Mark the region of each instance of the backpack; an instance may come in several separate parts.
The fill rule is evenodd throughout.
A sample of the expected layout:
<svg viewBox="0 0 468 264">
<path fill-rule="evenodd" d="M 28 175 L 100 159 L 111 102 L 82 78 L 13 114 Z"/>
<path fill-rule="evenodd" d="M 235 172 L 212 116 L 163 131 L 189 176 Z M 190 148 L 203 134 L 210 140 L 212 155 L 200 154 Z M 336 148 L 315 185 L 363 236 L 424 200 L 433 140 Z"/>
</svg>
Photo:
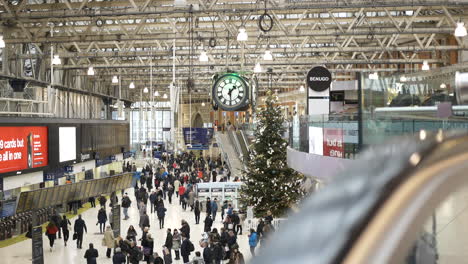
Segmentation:
<svg viewBox="0 0 468 264">
<path fill-rule="evenodd" d="M 193 252 L 195 249 L 193 244 L 189 239 L 188 242 L 188 248 L 190 252 Z"/>
</svg>

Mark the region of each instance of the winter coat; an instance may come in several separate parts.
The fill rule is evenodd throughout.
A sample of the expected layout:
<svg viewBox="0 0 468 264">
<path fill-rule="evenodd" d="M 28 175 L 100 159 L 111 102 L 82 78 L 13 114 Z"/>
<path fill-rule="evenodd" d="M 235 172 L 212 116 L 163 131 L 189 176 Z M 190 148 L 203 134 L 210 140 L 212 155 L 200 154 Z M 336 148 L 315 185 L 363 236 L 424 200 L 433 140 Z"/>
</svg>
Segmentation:
<svg viewBox="0 0 468 264">
<path fill-rule="evenodd" d="M 165 212 L 166 214 L 167 209 L 163 207 L 157 207 L 157 214 L 158 218 L 164 218 L 165 216 Z"/>
<path fill-rule="evenodd" d="M 228 264 L 245 264 L 244 258 L 242 253 L 238 252 L 237 253 L 231 254 L 231 256 L 229 260 Z"/>
<path fill-rule="evenodd" d="M 121 252 L 117 252 L 119 253 L 115 253 L 112 259 L 113 262 L 111 263 L 116 264 L 126 264 L 126 259 L 125 255 Z"/>
<path fill-rule="evenodd" d="M 194 206 L 195 215 L 196 214 L 200 214 L 200 203 L 197 199 L 197 201 L 195 201 Z"/>
<path fill-rule="evenodd" d="M 83 231 L 86 231 L 87 233 L 87 228 L 85 223 L 83 219 L 79 219 L 75 220 L 74 228 L 74 232 L 79 233 L 83 233 Z"/>
<path fill-rule="evenodd" d="M 98 219 L 98 223 L 105 223 L 107 220 L 107 216 L 105 210 L 100 209 L 98 212 L 98 216 L 97 217 Z"/>
<path fill-rule="evenodd" d="M 257 234 L 258 233 L 254 232 L 249 236 L 249 246 L 252 247 L 256 247 L 257 245 L 258 239 Z"/>
<path fill-rule="evenodd" d="M 106 230 L 104 234 L 104 238 L 103 239 L 104 243 L 107 248 L 114 248 L 115 243 L 114 240 L 115 240 L 114 235 L 112 230 Z"/>
<path fill-rule="evenodd" d="M 173 237 L 173 241 L 172 239 L 173 244 L 172 249 L 177 250 L 179 250 L 181 246 L 181 237 L 179 233 L 178 234 L 174 234 Z"/>
<path fill-rule="evenodd" d="M 87 260 L 87 264 L 97 264 L 96 259 L 98 256 L 98 252 L 97 250 L 93 248 L 94 249 L 88 249 L 85 253 L 84 258 L 88 259 Z"/>
<path fill-rule="evenodd" d="M 141 215 L 140 217 L 139 226 L 143 229 L 145 227 L 150 227 L 150 223 L 148 215 Z"/>
<path fill-rule="evenodd" d="M 187 239 L 190 239 L 190 226 L 188 224 L 184 224 L 179 230 L 180 234 L 184 233 L 186 235 Z"/>
<path fill-rule="evenodd" d="M 172 249 L 173 245 L 173 237 L 171 233 L 167 233 L 166 240 L 164 246 L 168 248 L 168 249 Z"/>
<path fill-rule="evenodd" d="M 125 208 L 129 208 L 131 204 L 131 201 L 129 197 L 127 196 L 128 197 L 124 197 L 122 200 L 122 207 Z"/>
<path fill-rule="evenodd" d="M 213 259 L 213 254 L 211 248 L 207 247 L 206 246 L 203 250 L 203 259 L 205 263 L 212 263 Z"/>
<path fill-rule="evenodd" d="M 205 232 L 209 232 L 211 231 L 212 223 L 213 225 L 213 220 L 208 216 L 207 216 L 204 221 L 204 230 Z"/>
<path fill-rule="evenodd" d="M 149 198 L 151 203 L 154 204 L 155 204 L 157 198 L 157 194 L 156 193 L 152 193 Z"/>
<path fill-rule="evenodd" d="M 188 238 L 184 240 L 181 245 L 180 254 L 183 256 L 189 256 L 191 252 L 189 246 L 190 242 L 191 243 L 189 239 Z"/>
<path fill-rule="evenodd" d="M 189 206 L 193 206 L 194 205 L 194 201 L 195 195 L 193 191 L 190 191 L 188 194 L 188 204 Z"/>
<path fill-rule="evenodd" d="M 216 212 L 218 211 L 218 205 L 216 201 L 212 201 L 211 204 L 211 212 L 215 213 Z"/>
</svg>

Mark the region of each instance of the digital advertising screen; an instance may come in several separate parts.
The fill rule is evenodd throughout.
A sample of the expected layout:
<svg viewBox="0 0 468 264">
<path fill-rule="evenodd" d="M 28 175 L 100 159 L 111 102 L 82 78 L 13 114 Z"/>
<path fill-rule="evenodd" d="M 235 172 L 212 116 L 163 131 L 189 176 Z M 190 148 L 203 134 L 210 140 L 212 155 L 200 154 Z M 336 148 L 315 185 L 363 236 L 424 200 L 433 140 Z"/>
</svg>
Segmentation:
<svg viewBox="0 0 468 264">
<path fill-rule="evenodd" d="M 59 127 L 59 162 L 64 162 L 74 160 L 76 160 L 76 127 Z"/>
<path fill-rule="evenodd" d="M 48 165 L 48 130 L 46 126 L 27 126 L 23 127 L 0 127 L 0 174 L 15 171 L 19 171 L 27 169 L 43 167 Z"/>
</svg>

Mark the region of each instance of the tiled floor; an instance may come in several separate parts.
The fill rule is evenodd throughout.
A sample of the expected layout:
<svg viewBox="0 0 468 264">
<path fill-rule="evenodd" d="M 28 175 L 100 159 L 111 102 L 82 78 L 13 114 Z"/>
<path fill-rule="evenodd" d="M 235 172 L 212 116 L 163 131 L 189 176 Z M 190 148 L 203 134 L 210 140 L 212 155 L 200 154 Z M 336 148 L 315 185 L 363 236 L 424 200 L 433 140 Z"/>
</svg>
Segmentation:
<svg viewBox="0 0 468 264">
<path fill-rule="evenodd" d="M 83 249 L 76 249 L 76 242 L 70 239 L 67 247 L 64 247 L 63 239 L 57 239 L 52 253 L 50 251 L 47 237 L 43 236 L 45 263 L 64 263 L 68 264 L 77 263 L 87 263 L 83 257 L 88 244 L 92 242 L 99 253 L 99 257 L 96 263 L 112 263 L 111 259 L 108 259 L 105 254 L 106 248 L 101 245 L 103 235 L 99 234 L 99 228 L 96 224 L 97 220 L 97 208 L 93 208 L 83 213 L 83 218 L 86 222 L 88 229 L 88 234 L 84 234 Z M 190 210 L 184 211 L 178 203 L 178 198 L 171 205 L 165 200 L 165 205 L 168 210 L 165 220 L 165 228 L 178 229 L 181 227 L 181 220 L 184 219 L 189 223 L 191 230 L 191 240 L 195 246 L 195 251 L 202 252 L 198 242 L 200 240 L 203 229 L 203 220 L 206 215 L 202 211 L 200 224 L 195 226 L 194 214 Z M 9 247 L 0 249 L 1 264 L 14 264 L 31 263 L 31 239 L 14 245 Z M 162 249 L 166 236 L 166 229 L 159 229 L 159 224 L 155 214 L 149 214 L 151 225 L 150 232 L 155 240 L 155 250 L 161 255 Z M 138 237 L 141 237 L 141 229 L 137 228 L 139 219 L 134 196 L 133 195 L 133 190 L 127 190 L 132 200 L 132 206 L 129 210 L 130 220 L 121 220 L 122 234 L 126 233 L 129 226 L 134 225 L 137 229 Z M 242 236 L 238 236 L 238 242 L 241 251 L 247 260 L 251 258 L 248 243 L 247 231 Z M 220 218 L 220 214 L 218 214 L 216 222 L 213 226 L 220 230 L 221 226 Z M 173 262 L 174 264 L 182 263 L 182 260 Z M 71 220 L 73 225 L 74 219 Z M 193 252 L 191 256 L 195 256 Z"/>
</svg>

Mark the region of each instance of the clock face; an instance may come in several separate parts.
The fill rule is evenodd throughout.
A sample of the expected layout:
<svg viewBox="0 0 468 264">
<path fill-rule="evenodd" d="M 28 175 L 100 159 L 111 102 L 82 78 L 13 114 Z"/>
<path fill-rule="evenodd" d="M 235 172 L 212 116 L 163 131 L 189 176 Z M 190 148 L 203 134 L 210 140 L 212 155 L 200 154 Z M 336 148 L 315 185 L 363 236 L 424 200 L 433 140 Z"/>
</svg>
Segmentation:
<svg viewBox="0 0 468 264">
<path fill-rule="evenodd" d="M 233 111 L 245 106 L 247 100 L 248 90 L 248 86 L 244 79 L 234 74 L 226 74 L 217 80 L 213 88 L 213 97 L 214 99 L 222 109 L 227 110 Z"/>
</svg>

